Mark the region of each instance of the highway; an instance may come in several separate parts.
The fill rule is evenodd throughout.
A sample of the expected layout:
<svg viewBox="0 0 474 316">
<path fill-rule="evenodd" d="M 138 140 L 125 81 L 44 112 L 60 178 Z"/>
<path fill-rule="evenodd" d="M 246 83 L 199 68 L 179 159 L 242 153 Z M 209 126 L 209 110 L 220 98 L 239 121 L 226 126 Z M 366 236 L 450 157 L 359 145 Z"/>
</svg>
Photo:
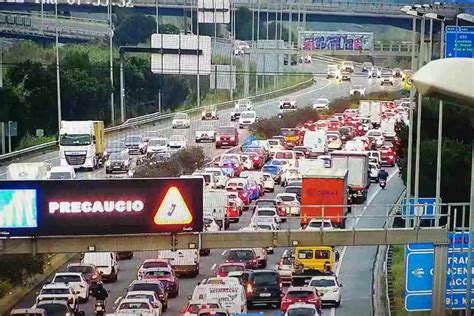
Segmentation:
<svg viewBox="0 0 474 316">
<path fill-rule="evenodd" d="M 342 290 L 342 305 L 337 309 L 328 307 L 324 311 L 324 315 L 367 315 L 372 314 L 372 267 L 375 256 L 376 247 L 353 247 L 338 249 L 341 253 L 341 260 L 336 270 L 340 281 L 344 286 Z M 324 97 L 331 100 L 348 95 L 351 85 L 361 84 L 367 87 L 367 93 L 375 91 L 397 89 L 399 86 L 381 88 L 377 80 L 369 80 L 364 77 L 354 76 L 351 82 L 339 82 L 322 78 L 318 79 L 315 85 L 289 95 L 298 99 L 299 106 L 309 105 L 315 98 Z M 213 264 L 222 262 L 221 251 L 213 250 L 210 256 L 201 258 L 200 269 L 200 275 L 195 279 L 180 279 L 180 294 L 178 298 L 171 299 L 166 315 L 178 315 L 198 281 L 211 275 L 211 268 Z M 113 309 L 112 303 L 120 296 L 124 294 L 124 290 L 135 277 L 137 268 L 144 259 L 156 257 L 156 252 L 139 252 L 130 260 L 120 261 L 119 266 L 119 277 L 116 283 L 106 284 L 106 288 L 110 290 L 107 309 L 110 313 Z M 382 191 L 377 185 L 372 185 L 369 191 L 368 207 L 359 209 L 366 214 L 385 214 L 386 209 L 375 205 L 395 203 L 403 187 L 401 182 L 396 174 L 396 170 L 392 168 L 390 172 L 393 178 L 389 183 L 386 190 Z M 111 139 L 118 139 L 123 137 L 127 134 L 137 134 L 152 130 L 161 132 L 166 138 L 175 133 L 186 135 L 189 146 L 195 145 L 194 140 L 194 134 L 197 127 L 204 123 L 198 117 L 193 117 L 190 130 L 172 130 L 170 121 L 156 122 L 154 126 L 147 126 L 114 134 Z M 257 103 L 254 106 L 259 117 L 268 117 L 275 116 L 278 112 L 278 98 Z M 354 222 L 349 222 L 348 227 L 378 227 L 383 226 L 384 218 L 375 219 L 364 219 Z M 46 161 L 54 165 L 59 165 L 58 151 L 48 153 L 27 159 L 23 161 Z M 219 112 L 220 120 L 205 122 L 217 126 L 222 125 L 237 124 L 230 122 L 230 108 Z M 102 168 L 91 172 L 78 172 L 78 178 L 85 179 L 99 179 L 105 177 L 105 172 Z M 200 144 L 209 158 L 221 154 L 225 149 L 216 150 L 214 144 Z M 17 308 L 33 306 L 35 299 L 35 290 L 17 304 Z M 237 230 L 249 223 L 251 214 L 246 211 L 238 224 L 232 224 L 230 230 Z M 268 268 L 273 268 L 281 255 L 284 249 L 276 249 L 274 254 L 269 256 Z M 313 72 L 324 72 L 326 65 L 318 61 L 309 66 Z M 92 300 L 88 303 L 80 305 L 87 315 L 93 315 L 94 304 Z M 281 229 L 299 229 L 299 223 L 295 220 L 291 220 Z M 248 134 L 247 130 L 240 130 L 240 140 L 243 141 Z M 5 179 L 6 175 L 4 165 L 0 170 L 0 177 Z M 269 194 L 265 197 L 271 197 L 283 190 L 278 186 L 275 193 Z M 273 310 L 262 310 L 267 315 L 271 315 Z M 308 67 L 308 65 L 299 65 L 295 67 Z"/>
</svg>

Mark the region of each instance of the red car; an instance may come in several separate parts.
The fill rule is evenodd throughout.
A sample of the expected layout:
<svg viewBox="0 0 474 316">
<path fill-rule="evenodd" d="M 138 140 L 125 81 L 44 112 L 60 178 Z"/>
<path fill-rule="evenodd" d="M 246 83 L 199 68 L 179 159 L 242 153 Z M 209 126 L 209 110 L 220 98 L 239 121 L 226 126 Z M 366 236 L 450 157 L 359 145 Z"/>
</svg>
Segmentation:
<svg viewBox="0 0 474 316">
<path fill-rule="evenodd" d="M 236 128 L 232 126 L 222 126 L 217 129 L 216 144 L 216 148 L 220 148 L 223 146 L 228 146 L 233 147 L 238 145 L 239 143 L 239 137 L 238 132 Z"/>
<path fill-rule="evenodd" d="M 227 203 L 226 209 L 226 213 L 228 217 L 230 222 L 237 223 L 239 222 L 239 218 L 241 215 L 242 211 L 241 207 L 238 206 L 237 202 L 233 200 L 229 200 Z"/>
<path fill-rule="evenodd" d="M 396 160 L 396 153 L 393 146 L 385 145 L 380 148 L 381 162 L 382 165 L 387 165 L 392 167 L 395 166 Z"/>
<path fill-rule="evenodd" d="M 351 118 L 346 121 L 347 123 L 347 125 L 354 127 L 354 131 L 356 136 L 364 136 L 366 131 L 365 132 L 363 124 L 357 119 Z"/>
<path fill-rule="evenodd" d="M 248 186 L 247 179 L 238 178 L 232 178 L 234 179 L 229 179 L 226 184 L 225 189 L 226 191 L 237 192 L 239 197 L 245 205 L 246 205 L 250 204 L 251 200 L 251 194 L 250 190 Z"/>
<path fill-rule="evenodd" d="M 241 271 L 245 271 L 246 269 L 245 265 L 244 263 L 230 262 L 228 263 L 223 263 L 219 265 L 214 265 L 213 270 L 214 274 L 218 277 L 226 277 L 230 273 L 228 272 Z"/>
<path fill-rule="evenodd" d="M 143 278 L 146 280 L 157 280 L 161 282 L 165 288 L 165 289 L 169 294 L 170 297 L 177 297 L 179 294 L 179 282 L 177 277 L 173 269 L 168 268 L 164 267 L 157 268 L 145 269 Z"/>
<path fill-rule="evenodd" d="M 243 263 L 246 269 L 258 269 L 258 259 L 256 254 L 254 250 L 250 248 L 240 248 L 236 249 L 232 249 L 224 251 L 224 259 L 226 263 Z"/>
<path fill-rule="evenodd" d="M 172 269 L 172 267 L 167 259 L 146 259 L 140 266 L 137 273 L 137 278 L 138 280 L 142 279 L 144 274 L 145 270 L 152 268 L 168 268 Z"/>
<path fill-rule="evenodd" d="M 185 316 L 198 315 L 201 310 L 212 308 L 220 308 L 220 307 L 219 303 L 202 303 L 202 301 L 189 301 L 186 307 L 183 307 L 181 310 L 182 315 Z"/>
<path fill-rule="evenodd" d="M 317 129 L 329 130 L 327 129 L 329 128 L 328 121 L 324 120 L 320 120 L 315 123 L 316 130 Z"/>
<path fill-rule="evenodd" d="M 257 152 L 247 152 L 243 154 L 245 155 L 249 155 L 252 161 L 254 169 L 261 169 L 265 162 L 264 163 L 263 154 L 262 156 Z"/>
<path fill-rule="evenodd" d="M 305 286 L 303 287 L 289 287 L 287 291 L 282 299 L 281 304 L 281 308 L 280 308 L 282 312 L 286 312 L 289 306 L 295 303 L 302 303 L 311 304 L 315 306 L 318 311 L 321 309 L 321 300 L 315 288 L 313 287 Z"/>
<path fill-rule="evenodd" d="M 231 176 L 232 177 L 239 177 L 241 172 L 243 171 L 243 167 L 238 161 L 234 160 L 225 160 L 220 163 L 219 162 L 219 167 L 224 170 L 225 169 L 233 169 L 229 171 L 231 172 L 225 172 L 225 174 L 227 174 Z"/>
</svg>

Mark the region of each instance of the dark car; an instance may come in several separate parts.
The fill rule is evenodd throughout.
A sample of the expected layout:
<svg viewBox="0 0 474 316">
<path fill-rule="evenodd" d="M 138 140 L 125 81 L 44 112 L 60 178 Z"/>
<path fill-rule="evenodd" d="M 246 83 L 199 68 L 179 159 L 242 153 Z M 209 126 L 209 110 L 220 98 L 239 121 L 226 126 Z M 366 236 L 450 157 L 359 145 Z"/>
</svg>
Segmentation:
<svg viewBox="0 0 474 316">
<path fill-rule="evenodd" d="M 268 305 L 272 305 L 279 309 L 281 304 L 282 290 L 282 285 L 278 271 L 272 270 L 256 270 L 250 275 L 248 286 L 252 288 L 251 295 L 248 295 L 247 304 L 248 308 L 252 308 L 256 304 Z"/>
<path fill-rule="evenodd" d="M 166 290 L 169 294 L 169 297 L 174 298 L 179 295 L 179 284 L 178 279 L 173 269 L 166 267 L 155 267 L 153 268 L 145 269 L 143 278 L 146 280 L 158 280 L 162 282 Z"/>
<path fill-rule="evenodd" d="M 301 193 L 302 187 L 300 186 L 287 186 L 285 189 L 285 193 L 294 193 L 296 194 L 299 201 L 301 202 Z"/>
<path fill-rule="evenodd" d="M 133 251 L 119 251 L 118 250 L 117 255 L 118 260 L 131 259 L 133 256 Z"/>
<path fill-rule="evenodd" d="M 354 134 L 354 128 L 351 126 L 344 126 L 340 128 L 338 130 L 341 136 L 341 141 L 346 142 L 353 139 L 355 135 Z"/>
<path fill-rule="evenodd" d="M 41 301 L 36 304 L 36 308 L 45 310 L 47 316 L 55 316 L 74 315 L 81 316 L 85 315 L 85 311 L 76 311 L 72 310 L 69 304 L 64 300 L 47 300 L 45 301 Z"/>
<path fill-rule="evenodd" d="M 96 266 L 92 264 L 72 263 L 67 266 L 67 267 L 66 271 L 69 272 L 82 273 L 82 274 L 87 282 L 88 282 L 90 290 L 93 290 L 97 285 L 100 280 L 101 282 L 101 275 L 99 271 L 97 270 Z"/>
<path fill-rule="evenodd" d="M 226 263 L 233 262 L 244 263 L 246 268 L 249 269 L 256 269 L 258 266 L 258 259 L 254 250 L 250 248 L 241 248 L 237 249 L 232 249 L 224 251 L 223 256 Z"/>
<path fill-rule="evenodd" d="M 216 148 L 219 148 L 223 146 L 232 146 L 230 147 L 237 146 L 239 143 L 239 139 L 238 132 L 236 128 L 232 126 L 222 126 L 217 129 L 216 144 Z"/>
<path fill-rule="evenodd" d="M 124 141 L 111 141 L 107 143 L 104 152 L 104 156 L 106 159 L 109 158 L 110 155 L 114 153 L 119 153 L 126 150 L 125 146 L 123 142 Z"/>
<path fill-rule="evenodd" d="M 128 287 L 127 291 L 152 291 L 156 293 L 163 307 L 163 311 L 167 310 L 168 304 L 168 293 L 165 287 L 161 281 L 157 280 L 135 280 Z"/>
<path fill-rule="evenodd" d="M 128 135 L 130 136 L 126 136 L 125 141 L 124 139 L 125 146 L 129 153 L 130 154 L 142 154 L 146 153 L 147 149 L 147 143 L 142 135 Z"/>
<path fill-rule="evenodd" d="M 114 153 L 110 155 L 109 159 L 106 163 L 106 174 L 109 174 L 115 172 L 113 171 L 124 172 L 128 172 L 130 167 L 131 159 L 128 153 L 126 152 L 120 152 L 118 153 Z"/>
</svg>

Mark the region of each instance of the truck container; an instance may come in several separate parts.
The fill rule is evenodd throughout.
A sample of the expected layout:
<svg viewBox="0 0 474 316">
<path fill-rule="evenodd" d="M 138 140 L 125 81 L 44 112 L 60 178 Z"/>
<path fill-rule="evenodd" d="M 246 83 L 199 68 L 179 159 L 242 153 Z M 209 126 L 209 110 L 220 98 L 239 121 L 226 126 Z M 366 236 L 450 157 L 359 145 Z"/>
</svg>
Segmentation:
<svg viewBox="0 0 474 316">
<path fill-rule="evenodd" d="M 347 208 L 343 206 L 347 204 L 347 181 L 348 169 L 320 168 L 318 169 L 313 169 L 303 175 L 301 198 L 301 218 L 300 223 L 302 227 L 306 226 L 312 218 L 322 218 L 331 220 L 334 226 L 345 228 L 345 219 L 344 217 L 347 212 Z"/>
<path fill-rule="evenodd" d="M 374 126 L 375 127 L 376 127 L 380 126 L 381 120 L 381 115 L 383 112 L 383 106 L 381 102 L 379 101 L 361 100 L 359 103 L 359 116 L 363 118 L 367 118 L 371 121 Z"/>
<path fill-rule="evenodd" d="M 59 139 L 60 159 L 61 165 L 69 165 L 76 169 L 82 168 L 93 169 L 102 166 L 104 161 L 105 138 L 104 137 L 104 125 L 103 121 L 61 121 L 60 135 Z"/>
<path fill-rule="evenodd" d="M 339 169 L 348 169 L 347 185 L 349 190 L 349 201 L 352 203 L 363 203 L 367 198 L 368 187 L 370 186 L 370 179 L 368 161 L 368 152 L 344 151 L 335 151 L 331 153 L 332 168 Z"/>
<path fill-rule="evenodd" d="M 48 179 L 48 175 L 51 168 L 51 164 L 44 162 L 29 162 L 25 163 L 13 163 L 7 166 L 7 180 L 41 180 Z"/>
</svg>

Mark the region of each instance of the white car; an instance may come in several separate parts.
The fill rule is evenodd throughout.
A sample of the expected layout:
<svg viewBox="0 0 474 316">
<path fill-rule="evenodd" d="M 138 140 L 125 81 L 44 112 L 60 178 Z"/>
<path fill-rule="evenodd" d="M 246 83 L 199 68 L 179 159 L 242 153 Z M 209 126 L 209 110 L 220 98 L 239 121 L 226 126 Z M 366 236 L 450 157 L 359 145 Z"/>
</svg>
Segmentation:
<svg viewBox="0 0 474 316">
<path fill-rule="evenodd" d="M 328 143 L 328 150 L 338 150 L 342 149 L 343 144 L 339 132 L 328 132 L 326 135 L 326 136 Z"/>
<path fill-rule="evenodd" d="M 202 120 L 218 120 L 217 110 L 216 110 L 215 106 L 211 106 L 202 110 Z"/>
<path fill-rule="evenodd" d="M 305 230 L 311 231 L 318 230 L 327 230 L 325 231 L 331 230 L 335 230 L 335 228 L 330 220 L 320 219 L 312 218 L 306 227 Z"/>
<path fill-rule="evenodd" d="M 350 93 L 350 95 L 353 96 L 365 96 L 366 88 L 362 85 L 355 85 L 351 88 Z"/>
<path fill-rule="evenodd" d="M 162 153 L 167 151 L 168 149 L 168 139 L 162 137 L 160 138 L 150 138 L 148 142 L 147 151 L 147 153 Z"/>
<path fill-rule="evenodd" d="M 383 72 L 380 77 L 381 86 L 388 84 L 392 86 L 394 85 L 394 78 L 392 72 Z"/>
<path fill-rule="evenodd" d="M 281 223 L 281 219 L 276 209 L 275 208 L 267 207 L 257 207 L 255 210 L 254 214 L 252 217 L 252 223 L 256 223 L 260 221 L 261 218 L 269 218 L 269 217 L 274 219 L 277 224 Z"/>
<path fill-rule="evenodd" d="M 217 132 L 215 127 L 211 125 L 202 125 L 204 126 L 199 126 L 196 130 L 195 135 L 195 139 L 196 143 L 198 143 L 204 141 L 208 141 L 215 142 L 216 138 Z"/>
<path fill-rule="evenodd" d="M 271 174 L 267 173 L 263 173 L 264 183 L 264 190 L 268 192 L 274 192 L 275 186 L 275 182 Z"/>
<path fill-rule="evenodd" d="M 245 205 L 244 204 L 242 200 L 239 196 L 238 192 L 234 191 L 230 191 L 228 192 L 227 193 L 227 197 L 229 201 L 233 201 L 235 202 L 237 207 L 241 209 L 243 209 Z"/>
<path fill-rule="evenodd" d="M 149 299 L 145 299 L 123 299 L 119 304 L 115 312 L 117 314 L 126 314 L 124 315 L 138 314 L 144 316 L 161 316 L 161 310 L 157 310 L 150 301 Z"/>
<path fill-rule="evenodd" d="M 38 294 L 36 298 L 36 304 L 42 301 L 51 300 L 65 300 L 69 302 L 70 309 L 76 310 L 78 305 L 78 299 L 72 286 L 64 283 L 53 283 L 49 284 L 45 284 L 42 288 Z"/>
<path fill-rule="evenodd" d="M 162 315 L 162 305 L 155 291 L 131 291 L 126 293 L 125 300 L 141 299 L 145 299 L 149 300 L 153 308 L 157 313 L 156 315 Z"/>
<path fill-rule="evenodd" d="M 352 61 L 343 61 L 341 67 L 342 70 L 345 71 L 352 72 L 350 73 L 354 72 L 355 69 L 354 64 Z"/>
<path fill-rule="evenodd" d="M 186 137 L 183 135 L 171 135 L 168 141 L 168 145 L 170 149 L 177 150 L 183 149 L 186 148 Z"/>
<path fill-rule="evenodd" d="M 369 162 L 369 172 L 370 180 L 376 182 L 376 183 L 379 182 L 379 178 L 378 177 L 380 169 L 380 165 L 374 162 Z"/>
<path fill-rule="evenodd" d="M 294 193 L 279 193 L 276 195 L 276 199 L 282 202 L 284 207 L 285 207 L 287 216 L 299 216 L 300 214 L 300 202 L 299 202 L 296 194 Z"/>
<path fill-rule="evenodd" d="M 213 167 L 209 167 L 204 169 L 205 172 L 214 174 L 214 178 L 216 182 L 216 187 L 219 188 L 224 188 L 226 183 L 229 178 L 227 175 L 225 175 L 221 168 Z"/>
<path fill-rule="evenodd" d="M 372 67 L 374 68 L 369 72 L 369 77 L 372 78 L 381 78 L 381 69 L 376 67 Z"/>
<path fill-rule="evenodd" d="M 382 146 L 384 144 L 385 140 L 385 139 L 381 131 L 377 129 L 372 129 L 367 131 L 365 136 L 372 139 L 375 143 L 377 148 Z"/>
<path fill-rule="evenodd" d="M 47 178 L 50 180 L 72 180 L 76 178 L 76 175 L 73 167 L 68 165 L 66 166 L 67 165 L 63 166 L 56 166 L 52 167 L 50 171 L 48 173 Z"/>
<path fill-rule="evenodd" d="M 343 286 L 338 281 L 337 276 L 333 275 L 321 275 L 312 277 L 309 283 L 309 286 L 315 287 L 319 294 L 324 294 L 320 297 L 323 304 L 332 304 L 336 307 L 340 306 L 341 300 L 341 292 L 340 288 Z"/>
<path fill-rule="evenodd" d="M 52 281 L 53 284 L 57 283 L 62 284 L 66 284 L 70 285 L 73 289 L 77 296 L 78 300 L 85 302 L 89 300 L 89 285 L 82 273 L 68 272 L 61 272 L 55 274 Z"/>
<path fill-rule="evenodd" d="M 297 105 L 297 103 L 296 99 L 292 98 L 288 99 L 281 99 L 279 102 L 279 108 L 282 109 L 296 109 Z"/>
<path fill-rule="evenodd" d="M 246 170 L 252 170 L 254 169 L 253 162 L 250 156 L 245 154 L 243 154 L 242 156 L 241 154 L 241 159 L 242 165 L 245 171 Z"/>
<path fill-rule="evenodd" d="M 326 98 L 318 98 L 313 104 L 313 109 L 318 110 L 329 110 L 329 100 Z"/>
<path fill-rule="evenodd" d="M 331 64 L 327 66 L 327 79 L 334 78 L 338 79 L 339 75 L 339 69 L 337 65 Z"/>
<path fill-rule="evenodd" d="M 315 306 L 316 305 L 305 303 L 294 303 L 289 306 L 289 307 L 284 315 L 285 316 L 299 316 L 303 315 L 308 316 L 318 316 L 320 315 Z"/>
<path fill-rule="evenodd" d="M 291 285 L 292 280 L 293 268 L 293 262 L 292 255 L 290 250 L 285 250 L 283 253 L 276 266 L 276 270 L 277 270 L 280 276 L 282 283 L 287 284 L 289 283 Z"/>
<path fill-rule="evenodd" d="M 190 128 L 190 125 L 191 123 L 189 115 L 186 113 L 176 113 L 172 121 L 172 128 Z"/>
<path fill-rule="evenodd" d="M 239 118 L 239 128 L 242 128 L 247 127 L 255 123 L 257 118 L 257 116 L 255 111 L 246 111 L 242 112 Z"/>
</svg>

